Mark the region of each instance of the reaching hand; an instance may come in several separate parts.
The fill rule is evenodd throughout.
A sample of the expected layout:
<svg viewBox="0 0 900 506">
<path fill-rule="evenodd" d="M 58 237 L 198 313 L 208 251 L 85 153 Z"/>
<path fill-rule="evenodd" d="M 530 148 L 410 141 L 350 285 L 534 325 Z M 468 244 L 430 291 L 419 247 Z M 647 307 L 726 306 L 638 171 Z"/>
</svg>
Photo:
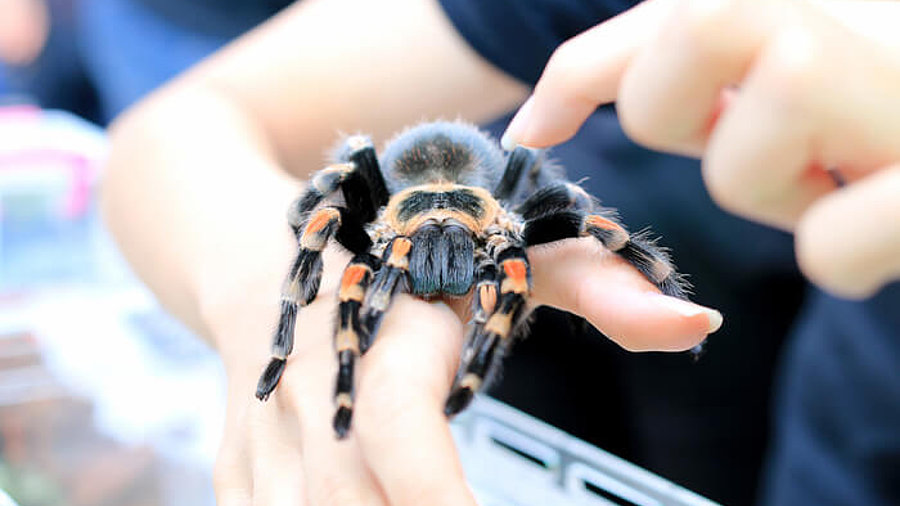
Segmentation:
<svg viewBox="0 0 900 506">
<path fill-rule="evenodd" d="M 712 196 L 723 208 L 752 219 L 795 231 L 799 265 L 814 282 L 835 293 L 853 297 L 868 296 L 885 283 L 900 278 L 900 38 L 894 28 L 900 24 L 900 5 L 889 2 L 821 2 L 773 0 L 651 0 L 566 42 L 554 53 L 532 95 L 516 116 L 503 139 L 506 146 L 517 143 L 538 148 L 568 140 L 599 104 L 616 101 L 623 128 L 635 141 L 655 149 L 702 158 L 704 179 Z M 833 169 L 850 184 L 840 190 L 826 169 Z"/>
</svg>

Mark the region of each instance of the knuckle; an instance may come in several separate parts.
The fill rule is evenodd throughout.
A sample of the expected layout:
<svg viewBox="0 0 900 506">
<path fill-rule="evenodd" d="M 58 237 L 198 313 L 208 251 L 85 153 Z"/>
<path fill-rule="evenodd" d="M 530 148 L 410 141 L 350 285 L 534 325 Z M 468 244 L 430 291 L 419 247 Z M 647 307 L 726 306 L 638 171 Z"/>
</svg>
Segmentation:
<svg viewBox="0 0 900 506">
<path fill-rule="evenodd" d="M 734 24 L 742 5 L 748 3 L 737 0 L 706 0 L 702 1 L 690 0 L 681 0 L 676 8 L 678 12 L 678 24 L 681 29 L 696 41 L 702 42 L 729 38 L 730 34 L 728 29 Z"/>
<path fill-rule="evenodd" d="M 794 179 L 780 177 L 767 170 L 761 170 L 757 158 L 739 158 L 740 154 L 728 148 L 723 148 L 720 143 L 714 143 L 702 161 L 702 176 L 708 192 L 714 203 L 727 212 L 749 219 L 782 228 L 791 228 L 796 218 L 797 209 L 802 203 L 804 197 Z"/>
<path fill-rule="evenodd" d="M 360 380 L 360 390 L 371 390 L 377 395 L 385 389 L 398 386 L 403 382 L 402 377 L 406 375 L 411 360 L 416 360 L 402 345 L 402 343 L 384 341 L 380 347 L 371 349 L 371 354 L 367 358 L 365 374 Z"/>
<path fill-rule="evenodd" d="M 375 374 L 366 376 L 366 380 L 361 383 L 355 410 L 358 421 L 357 426 L 361 436 L 371 435 L 371 431 L 380 430 L 386 427 L 391 427 L 396 421 L 401 419 L 410 407 L 409 395 L 405 393 L 411 385 L 399 380 L 396 375 L 386 374 Z"/>
<path fill-rule="evenodd" d="M 594 104 L 594 100 L 588 95 L 583 83 L 587 80 L 585 73 L 590 70 L 584 63 L 585 59 L 582 54 L 584 50 L 578 36 L 563 43 L 552 53 L 545 70 L 537 86 L 537 92 L 547 91 L 567 102 L 590 104 Z"/>
<path fill-rule="evenodd" d="M 577 58 L 575 53 L 577 52 L 578 46 L 574 39 L 569 39 L 558 46 L 551 55 L 546 66 L 548 72 L 565 74 L 566 72 L 576 68 L 576 62 Z"/>
<path fill-rule="evenodd" d="M 654 72 L 640 62 L 625 72 L 621 82 L 616 105 L 619 121 L 625 135 L 635 142 L 649 148 L 665 150 L 672 142 L 675 130 L 681 130 L 683 126 L 680 120 L 673 125 L 673 119 L 683 115 L 682 108 L 673 107 L 673 100 L 668 91 L 655 84 Z"/>
<path fill-rule="evenodd" d="M 705 185 L 711 198 L 718 206 L 727 211 L 738 214 L 744 214 L 756 208 L 755 198 L 756 192 L 751 191 L 746 181 L 742 181 L 728 166 L 727 160 L 720 160 L 714 156 L 709 156 L 702 161 L 702 174 Z"/>
<path fill-rule="evenodd" d="M 795 248 L 798 266 L 803 274 L 816 285 L 830 292 L 844 297 L 857 298 L 869 295 L 876 289 L 877 283 L 871 276 L 871 259 L 869 255 L 859 253 L 858 249 L 837 244 L 831 239 L 833 232 L 833 224 L 839 219 L 831 219 L 817 210 L 815 204 L 799 222 L 795 234 Z"/>
<path fill-rule="evenodd" d="M 793 25 L 776 34 L 764 49 L 754 73 L 756 78 L 762 85 L 774 106 L 791 110 L 801 110 L 810 106 L 813 91 L 827 81 L 827 76 L 823 76 L 821 55 L 825 48 L 821 47 L 816 38 L 807 29 Z"/>
<path fill-rule="evenodd" d="M 622 127 L 627 136 L 639 144 L 656 149 L 665 150 L 678 149 L 698 136 L 706 115 L 705 108 L 692 109 L 683 107 L 683 92 L 674 91 L 696 77 L 696 71 L 701 72 L 723 60 L 729 61 L 734 59 L 732 44 L 737 2 L 723 0 L 681 1 L 673 7 L 675 11 L 654 42 L 633 61 L 622 77 L 617 103 L 617 109 Z M 676 76 L 660 73 L 660 65 L 664 62 L 663 68 L 676 63 L 683 67 L 687 65 L 694 67 L 691 73 L 681 73 Z M 675 83 L 673 87 L 662 85 L 660 79 Z M 692 54 L 689 60 L 683 62 L 682 54 Z M 670 52 L 659 52 L 663 48 L 669 48 Z"/>
<path fill-rule="evenodd" d="M 638 93 L 633 92 L 633 86 L 625 83 L 620 93 L 617 107 L 620 123 L 625 134 L 636 143 L 652 148 L 663 146 L 665 139 L 665 129 L 660 123 L 660 117 L 637 100 Z"/>
</svg>

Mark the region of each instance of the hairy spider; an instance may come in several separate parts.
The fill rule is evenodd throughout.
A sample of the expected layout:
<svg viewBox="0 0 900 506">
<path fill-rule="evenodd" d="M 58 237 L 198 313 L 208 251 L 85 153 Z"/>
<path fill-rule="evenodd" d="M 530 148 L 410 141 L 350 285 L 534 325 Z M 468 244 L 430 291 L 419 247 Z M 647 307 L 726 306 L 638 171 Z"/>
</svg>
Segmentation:
<svg viewBox="0 0 900 506">
<path fill-rule="evenodd" d="M 518 147 L 505 158 L 497 143 L 471 125 L 457 122 L 424 123 L 404 131 L 388 144 L 379 162 L 370 139 L 362 136 L 347 137 L 337 152 L 335 163 L 317 172 L 289 213 L 289 222 L 297 237 L 299 250 L 282 288 L 281 313 L 272 348 L 272 358 L 259 380 L 256 396 L 265 401 L 279 382 L 292 349 L 297 311 L 316 297 L 322 274 L 321 253 L 331 238 L 355 255 L 345 269 L 341 280 L 334 342 L 339 365 L 334 396 L 337 408 L 332 424 L 339 438 L 349 431 L 354 399 L 354 362 L 372 345 L 383 316 L 397 292 L 407 292 L 424 298 L 472 295 L 472 319 L 456 379 L 444 407 L 447 416 L 460 412 L 493 376 L 527 314 L 526 303 L 532 286 L 526 247 L 589 235 L 625 259 L 666 294 L 685 299 L 687 286 L 667 255 L 646 233 L 630 235 L 617 220 L 614 210 L 602 207 L 580 187 L 566 180 L 558 168 L 544 161 L 541 151 Z"/>
</svg>

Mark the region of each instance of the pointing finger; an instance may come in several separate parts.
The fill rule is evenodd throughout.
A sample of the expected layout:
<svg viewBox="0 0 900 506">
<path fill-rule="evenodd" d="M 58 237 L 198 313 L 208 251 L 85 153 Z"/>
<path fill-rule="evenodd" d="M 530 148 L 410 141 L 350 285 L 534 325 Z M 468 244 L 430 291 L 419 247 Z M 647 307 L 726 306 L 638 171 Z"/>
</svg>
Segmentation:
<svg viewBox="0 0 900 506">
<path fill-rule="evenodd" d="M 672 2 L 668 0 L 652 0 L 643 3 L 565 42 L 553 54 L 536 86 L 532 97 L 514 118 L 502 139 L 503 147 L 510 150 L 516 143 L 539 148 L 562 142 L 572 137 L 584 121 L 598 106 L 615 100 L 621 77 L 631 58 L 658 28 L 667 13 Z"/>
</svg>

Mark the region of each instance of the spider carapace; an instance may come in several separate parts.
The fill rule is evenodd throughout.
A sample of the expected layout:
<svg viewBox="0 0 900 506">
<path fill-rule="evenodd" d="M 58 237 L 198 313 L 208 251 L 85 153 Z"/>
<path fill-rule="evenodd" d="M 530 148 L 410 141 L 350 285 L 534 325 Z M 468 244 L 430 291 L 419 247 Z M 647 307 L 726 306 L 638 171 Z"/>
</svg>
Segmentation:
<svg viewBox="0 0 900 506">
<path fill-rule="evenodd" d="M 602 207 L 580 187 L 566 180 L 559 168 L 545 161 L 541 152 L 520 147 L 505 156 L 496 142 L 470 124 L 455 122 L 425 123 L 404 131 L 388 144 L 379 161 L 370 139 L 359 135 L 347 138 L 335 154 L 335 163 L 315 173 L 302 196 L 292 205 L 288 220 L 298 239 L 298 253 L 283 285 L 280 317 L 272 348 L 272 358 L 259 380 L 256 396 L 264 401 L 275 389 L 292 348 L 297 311 L 316 297 L 322 273 L 321 253 L 331 239 L 354 254 L 341 279 L 334 342 L 339 364 L 336 382 L 334 428 L 340 438 L 349 431 L 354 399 L 354 370 L 357 359 L 372 345 L 382 319 L 396 293 L 407 292 L 424 298 L 472 295 L 472 317 L 458 372 L 444 408 L 450 416 L 466 408 L 474 394 L 495 376 L 501 359 L 525 319 L 531 279 L 526 247 L 572 238 L 593 237 L 609 250 L 622 256 L 666 294 L 685 298 L 685 284 L 666 254 L 646 233 L 630 235 L 617 219 L 614 210 Z"/>
</svg>

